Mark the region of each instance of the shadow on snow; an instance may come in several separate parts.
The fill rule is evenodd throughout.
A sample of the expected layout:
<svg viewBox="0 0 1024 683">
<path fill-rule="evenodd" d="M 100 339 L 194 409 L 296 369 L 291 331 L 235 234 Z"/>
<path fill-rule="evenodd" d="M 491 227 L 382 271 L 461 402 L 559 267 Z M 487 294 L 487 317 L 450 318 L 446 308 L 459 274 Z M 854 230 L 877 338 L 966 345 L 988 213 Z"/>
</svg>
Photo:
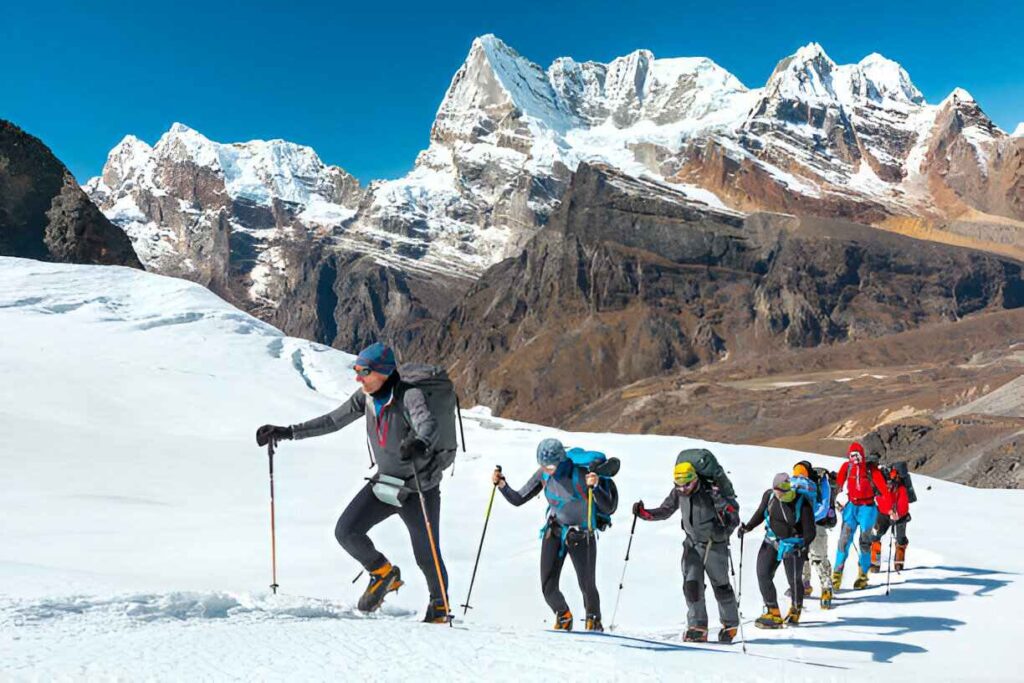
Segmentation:
<svg viewBox="0 0 1024 683">
<path fill-rule="evenodd" d="M 747 644 L 766 645 L 781 645 L 844 651 L 857 651 L 871 654 L 873 661 L 877 662 L 890 663 L 892 659 L 902 654 L 915 653 L 924 653 L 928 650 L 920 646 L 897 642 L 873 640 L 841 640 L 819 641 L 795 638 L 777 639 L 759 639 L 747 640 Z"/>
<path fill-rule="evenodd" d="M 955 631 L 957 627 L 965 625 L 965 622 L 959 620 L 939 617 L 913 616 L 908 616 L 885 618 L 839 616 L 838 620 L 834 622 L 814 622 L 802 624 L 799 628 L 835 628 L 858 627 L 874 628 L 889 631 L 883 634 L 890 637 L 905 635 L 916 632 L 939 631 Z"/>
</svg>

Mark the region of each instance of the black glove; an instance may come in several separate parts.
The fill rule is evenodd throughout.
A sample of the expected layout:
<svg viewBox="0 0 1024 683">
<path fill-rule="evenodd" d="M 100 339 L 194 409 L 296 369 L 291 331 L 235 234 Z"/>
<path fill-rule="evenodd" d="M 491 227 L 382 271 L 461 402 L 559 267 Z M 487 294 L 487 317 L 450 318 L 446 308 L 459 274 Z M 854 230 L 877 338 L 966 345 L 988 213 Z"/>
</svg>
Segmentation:
<svg viewBox="0 0 1024 683">
<path fill-rule="evenodd" d="M 272 425 L 263 425 L 256 431 L 256 441 L 259 446 L 266 446 L 272 439 L 275 444 L 281 440 L 289 440 L 293 439 L 293 432 L 291 427 L 287 427 Z"/>
<path fill-rule="evenodd" d="M 747 530 L 745 526 L 741 524 L 737 528 L 737 532 L 736 530 L 737 536 L 738 538 L 742 538 L 747 532 Z"/>
<path fill-rule="evenodd" d="M 400 460 L 403 462 L 408 462 L 423 458 L 426 454 L 428 449 L 427 443 L 419 437 L 411 437 L 404 440 L 400 447 Z"/>
<path fill-rule="evenodd" d="M 642 500 L 633 504 L 632 510 L 633 514 L 638 517 L 645 520 L 652 520 L 652 515 L 645 508 Z"/>
</svg>

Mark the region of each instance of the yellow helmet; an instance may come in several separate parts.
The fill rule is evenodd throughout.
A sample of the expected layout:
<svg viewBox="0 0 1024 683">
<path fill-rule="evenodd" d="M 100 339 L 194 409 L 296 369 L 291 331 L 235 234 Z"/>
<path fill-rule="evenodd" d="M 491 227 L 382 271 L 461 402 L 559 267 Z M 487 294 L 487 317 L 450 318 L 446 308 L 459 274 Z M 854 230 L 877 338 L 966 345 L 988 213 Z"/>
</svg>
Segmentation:
<svg viewBox="0 0 1024 683">
<path fill-rule="evenodd" d="M 692 482 L 696 479 L 698 475 L 691 462 L 685 461 L 675 465 L 673 473 L 673 478 L 676 485 L 683 486 Z"/>
<path fill-rule="evenodd" d="M 793 476 L 799 476 L 809 478 L 809 472 L 806 466 L 801 463 L 797 463 L 794 467 L 792 471 Z"/>
</svg>

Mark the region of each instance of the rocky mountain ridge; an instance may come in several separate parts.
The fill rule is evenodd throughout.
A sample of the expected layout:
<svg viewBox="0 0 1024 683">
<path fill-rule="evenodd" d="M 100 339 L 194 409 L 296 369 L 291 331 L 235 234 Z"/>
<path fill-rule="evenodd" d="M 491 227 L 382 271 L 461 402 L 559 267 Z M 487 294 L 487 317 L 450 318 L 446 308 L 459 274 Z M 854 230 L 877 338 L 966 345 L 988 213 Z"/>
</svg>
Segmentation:
<svg viewBox="0 0 1024 683">
<path fill-rule="evenodd" d="M 0 119 L 0 255 L 79 264 L 119 265 L 140 268 L 140 263 L 124 233 L 101 213 L 77 184 L 72 175 L 43 142 L 9 122 Z"/>
</svg>

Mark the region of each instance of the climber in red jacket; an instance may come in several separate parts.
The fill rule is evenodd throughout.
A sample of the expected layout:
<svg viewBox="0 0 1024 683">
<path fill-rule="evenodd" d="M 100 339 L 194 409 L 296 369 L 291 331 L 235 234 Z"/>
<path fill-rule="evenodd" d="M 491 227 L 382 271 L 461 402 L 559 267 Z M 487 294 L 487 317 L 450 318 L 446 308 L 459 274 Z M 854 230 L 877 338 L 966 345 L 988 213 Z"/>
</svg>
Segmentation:
<svg viewBox="0 0 1024 683">
<path fill-rule="evenodd" d="M 899 470 L 895 467 L 889 467 L 886 476 L 888 496 L 885 507 L 879 502 L 879 516 L 873 533 L 871 545 L 871 572 L 880 572 L 881 556 L 881 540 L 891 527 L 895 538 L 896 546 L 894 564 L 895 571 L 903 571 L 907 544 L 906 527 L 911 518 L 909 511 L 909 497 L 908 490 L 900 476 Z"/>
<path fill-rule="evenodd" d="M 843 522 L 832 580 L 834 590 L 838 590 L 841 584 L 845 562 L 856 531 L 860 528 L 862 541 L 858 558 L 859 570 L 853 589 L 867 588 L 870 563 L 870 538 L 879 514 L 879 509 L 891 510 L 889 491 L 885 479 L 876 464 L 867 462 L 863 447 L 855 441 L 849 446 L 848 461 L 841 466 L 837 478 L 837 484 L 840 491 L 846 490 L 848 501 L 842 509 Z"/>
</svg>

